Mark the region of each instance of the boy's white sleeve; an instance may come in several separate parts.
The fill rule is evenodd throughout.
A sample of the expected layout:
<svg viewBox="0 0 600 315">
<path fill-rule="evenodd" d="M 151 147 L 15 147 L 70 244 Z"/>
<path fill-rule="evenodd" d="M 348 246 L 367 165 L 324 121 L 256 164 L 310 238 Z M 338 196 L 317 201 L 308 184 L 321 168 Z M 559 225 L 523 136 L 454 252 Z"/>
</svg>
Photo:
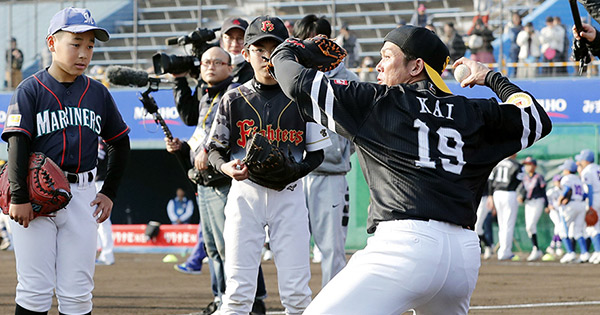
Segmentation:
<svg viewBox="0 0 600 315">
<path fill-rule="evenodd" d="M 310 152 L 317 151 L 329 146 L 332 144 L 327 128 L 319 124 L 312 122 L 308 122 L 306 125 L 306 140 L 305 151 Z"/>
</svg>

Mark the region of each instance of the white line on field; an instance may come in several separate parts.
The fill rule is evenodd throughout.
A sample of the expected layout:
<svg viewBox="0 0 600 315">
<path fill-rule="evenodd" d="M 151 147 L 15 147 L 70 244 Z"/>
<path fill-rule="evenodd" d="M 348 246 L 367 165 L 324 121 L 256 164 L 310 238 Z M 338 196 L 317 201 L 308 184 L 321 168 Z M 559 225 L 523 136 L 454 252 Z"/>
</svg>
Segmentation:
<svg viewBox="0 0 600 315">
<path fill-rule="evenodd" d="M 600 301 L 580 301 L 576 302 L 563 302 L 541 303 L 522 304 L 504 305 L 477 306 L 471 306 L 469 310 L 482 310 L 505 309 L 528 308 L 544 307 L 567 306 L 597 305 L 600 305 Z M 270 315 L 285 315 L 285 311 L 269 311 L 265 314 Z"/>
<path fill-rule="evenodd" d="M 471 306 L 470 309 L 473 310 L 478 310 L 501 309 L 524 308 L 546 307 L 561 306 L 570 306 L 593 305 L 600 305 L 600 301 L 579 301 L 575 302 L 561 302 L 545 303 L 523 304 L 506 305 L 486 306 Z"/>
</svg>

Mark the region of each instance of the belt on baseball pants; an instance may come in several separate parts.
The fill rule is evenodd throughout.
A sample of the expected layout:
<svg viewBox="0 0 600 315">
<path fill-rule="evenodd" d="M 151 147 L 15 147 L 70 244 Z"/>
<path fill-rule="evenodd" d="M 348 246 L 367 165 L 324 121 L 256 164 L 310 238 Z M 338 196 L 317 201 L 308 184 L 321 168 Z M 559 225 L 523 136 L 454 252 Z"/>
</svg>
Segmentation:
<svg viewBox="0 0 600 315">
<path fill-rule="evenodd" d="M 407 219 L 411 219 L 415 220 L 426 221 L 426 222 L 430 221 L 430 219 L 415 217 L 405 218 Z M 458 225 L 460 226 L 465 229 L 471 230 L 474 231 L 474 227 L 469 225 Z M 454 224 L 455 223 L 452 223 L 450 224 Z M 449 221 L 448 223 L 450 223 Z M 457 225 L 459 224 L 456 224 Z"/>
<path fill-rule="evenodd" d="M 65 175 L 69 183 L 79 183 L 82 179 L 86 183 L 92 182 L 94 178 L 94 175 L 92 171 L 86 171 L 88 172 L 79 173 L 75 173 L 65 172 Z"/>
</svg>

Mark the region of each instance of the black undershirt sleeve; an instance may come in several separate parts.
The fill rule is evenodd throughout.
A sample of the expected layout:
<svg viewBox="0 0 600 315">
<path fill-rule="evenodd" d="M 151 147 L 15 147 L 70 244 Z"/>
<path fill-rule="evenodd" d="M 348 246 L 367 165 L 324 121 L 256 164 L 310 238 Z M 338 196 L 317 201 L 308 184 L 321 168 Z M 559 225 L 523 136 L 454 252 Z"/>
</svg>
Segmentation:
<svg viewBox="0 0 600 315">
<path fill-rule="evenodd" d="M 27 184 L 28 169 L 31 141 L 25 134 L 15 133 L 8 138 L 8 159 L 9 163 L 7 164 L 8 178 L 10 184 L 11 198 L 11 204 L 22 204 L 30 202 L 29 193 Z"/>
<path fill-rule="evenodd" d="M 504 102 L 514 93 L 523 92 L 519 87 L 512 83 L 505 77 L 499 72 L 490 71 L 486 74 L 485 81 L 485 85 L 492 89 L 500 99 Z"/>
<path fill-rule="evenodd" d="M 197 87 L 193 95 L 185 77 L 179 77 L 175 79 L 176 84 L 174 88 L 174 96 L 176 107 L 182 121 L 188 126 L 196 126 L 198 122 L 199 116 L 199 102 L 196 93 L 198 93 Z"/>
<path fill-rule="evenodd" d="M 274 56 L 271 60 L 275 66 L 274 69 L 275 76 L 284 93 L 289 99 L 295 100 L 299 91 L 296 90 L 296 84 L 304 67 L 296 61 L 296 57 L 293 52 L 287 49 L 282 49 L 279 53 Z"/>
<path fill-rule="evenodd" d="M 106 147 L 107 155 L 107 174 L 103 186 L 99 192 L 114 200 L 117 194 L 118 187 L 125 170 L 129 156 L 130 148 L 130 143 L 129 136 L 126 136 L 115 141 L 108 143 Z"/>
<path fill-rule="evenodd" d="M 307 175 L 316 168 L 323 162 L 324 158 L 324 150 L 322 149 L 317 151 L 307 152 L 304 158 L 300 163 L 300 172 L 299 174 L 301 178 Z"/>
</svg>

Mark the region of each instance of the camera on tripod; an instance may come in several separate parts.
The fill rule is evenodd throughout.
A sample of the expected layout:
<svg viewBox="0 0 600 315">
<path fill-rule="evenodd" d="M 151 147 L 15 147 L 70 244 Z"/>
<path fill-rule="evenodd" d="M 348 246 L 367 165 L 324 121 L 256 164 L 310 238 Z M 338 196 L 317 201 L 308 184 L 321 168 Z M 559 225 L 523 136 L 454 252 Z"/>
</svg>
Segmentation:
<svg viewBox="0 0 600 315">
<path fill-rule="evenodd" d="M 201 54 L 213 45 L 207 44 L 216 38 L 215 31 L 217 31 L 221 28 L 210 29 L 204 28 L 198 28 L 187 35 L 166 39 L 166 45 L 175 45 L 184 46 L 188 44 L 192 44 L 192 54 L 186 56 L 168 55 L 164 53 L 155 53 L 152 58 L 155 74 L 159 75 L 167 73 L 176 74 L 190 71 L 190 74 L 194 77 L 198 77 L 200 73 L 200 68 L 199 70 Z"/>
</svg>

